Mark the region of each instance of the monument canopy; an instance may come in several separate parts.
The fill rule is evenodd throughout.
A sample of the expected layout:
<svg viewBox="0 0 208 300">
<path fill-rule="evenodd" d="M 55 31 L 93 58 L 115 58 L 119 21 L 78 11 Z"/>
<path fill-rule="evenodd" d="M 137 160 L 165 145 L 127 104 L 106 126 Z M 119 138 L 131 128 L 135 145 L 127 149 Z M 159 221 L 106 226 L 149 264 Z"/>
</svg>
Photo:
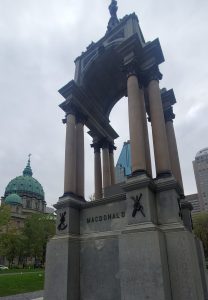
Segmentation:
<svg viewBox="0 0 208 300">
<path fill-rule="evenodd" d="M 60 106 L 67 114 L 73 104 L 86 118 L 86 125 L 90 130 L 91 135 L 99 138 L 107 138 L 110 142 L 116 139 L 118 135 L 110 125 L 109 116 L 111 111 L 114 106 L 122 97 L 127 96 L 126 75 L 124 71 L 127 65 L 136 59 L 138 65 L 138 74 L 144 77 L 147 70 L 162 63 L 164 59 L 158 38 L 152 42 L 145 42 L 142 32 L 140 28 L 138 19 L 135 13 L 126 16 L 118 21 L 115 11 L 114 0 L 109 7 L 111 14 L 111 18 L 108 25 L 108 29 L 105 35 L 97 43 L 92 42 L 82 54 L 76 58 L 75 63 L 76 67 L 74 80 L 71 81 L 59 90 L 59 93 L 66 99 Z"/>
</svg>

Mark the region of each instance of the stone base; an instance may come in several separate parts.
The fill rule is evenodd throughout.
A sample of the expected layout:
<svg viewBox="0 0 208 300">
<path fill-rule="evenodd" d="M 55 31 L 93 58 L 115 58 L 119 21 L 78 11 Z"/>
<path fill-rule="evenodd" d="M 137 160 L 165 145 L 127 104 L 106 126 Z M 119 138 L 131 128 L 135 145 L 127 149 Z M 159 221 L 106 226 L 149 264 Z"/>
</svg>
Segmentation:
<svg viewBox="0 0 208 300">
<path fill-rule="evenodd" d="M 80 242 L 74 238 L 67 236 L 59 237 L 57 236 L 50 241 L 47 246 L 46 264 L 46 268 L 44 299 L 57 300 L 69 300 L 67 299 L 79 300 L 79 262 Z"/>
<path fill-rule="evenodd" d="M 57 228 L 62 229 L 57 231 L 57 235 L 48 243 L 47 254 L 45 284 L 45 300 L 139 300 L 207 300 L 207 287 L 201 246 L 192 233 L 185 229 L 179 216 L 178 197 L 177 191 L 172 186 L 173 180 L 167 184 L 167 179 L 157 187 L 148 177 L 143 176 L 138 179 L 132 178 L 123 187 L 126 193 L 121 194 L 88 203 L 77 203 L 72 199 L 65 199 L 57 204 Z M 169 186 L 166 191 L 163 186 Z M 169 207 L 173 208 L 169 212 Z"/>
<path fill-rule="evenodd" d="M 165 245 L 164 235 L 159 231 L 154 228 L 143 228 L 145 231 L 138 231 L 139 227 L 132 232 L 125 232 L 118 234 L 111 232 L 107 236 L 99 237 L 92 237 L 81 242 L 80 271 L 80 300 L 102 300 L 123 299 L 134 300 L 139 299 L 170 300 L 170 283 L 168 278 L 167 257 L 164 253 Z"/>
<path fill-rule="evenodd" d="M 200 268 L 200 272 L 202 283 L 205 299 L 208 300 L 208 295 L 207 278 L 207 269 L 205 264 L 204 255 L 204 251 L 202 243 L 199 239 L 195 237 L 195 242 L 196 246 L 197 254 L 198 263 Z"/>
<path fill-rule="evenodd" d="M 172 228 L 165 233 L 166 241 L 169 270 L 171 285 L 172 295 L 172 299 L 186 299 L 193 300 L 206 299 L 203 289 L 202 281 L 202 277 L 200 273 L 200 268 L 198 260 L 198 255 L 195 242 L 195 238 L 193 234 L 188 231 L 183 229 L 175 230 Z"/>
</svg>

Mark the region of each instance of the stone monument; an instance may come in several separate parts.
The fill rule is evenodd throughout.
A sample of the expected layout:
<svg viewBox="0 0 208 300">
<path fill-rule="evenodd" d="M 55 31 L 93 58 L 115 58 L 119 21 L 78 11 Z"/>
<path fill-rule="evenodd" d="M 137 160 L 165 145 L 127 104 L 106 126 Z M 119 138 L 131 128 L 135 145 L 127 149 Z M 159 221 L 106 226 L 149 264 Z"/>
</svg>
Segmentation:
<svg viewBox="0 0 208 300">
<path fill-rule="evenodd" d="M 56 235 L 48 244 L 46 261 L 45 300 L 125 300 L 197 300 L 208 299 L 203 251 L 200 242 L 193 234 L 190 214 L 191 206 L 184 199 L 184 193 L 173 123 L 174 116 L 172 107 L 176 102 L 173 90 L 160 89 L 159 81 L 162 77 L 158 66 L 165 61 L 158 38 L 151 42 L 146 42 L 142 33 L 137 16 L 133 13 L 119 20 L 117 16 L 117 1 L 112 0 L 109 9 L 111 14 L 106 33 L 96 44 L 92 42 L 82 54 L 75 61 L 76 67 L 74 79 L 59 90 L 65 100 L 60 106 L 65 113 L 66 134 L 64 192 L 55 206 L 57 213 Z M 124 96 L 128 96 L 128 108 L 132 166 L 132 173 L 123 184 L 115 185 L 114 162 L 114 141 L 118 136 L 110 124 L 109 115 L 115 103 Z M 88 127 L 93 141 L 91 146 L 94 150 L 95 201 L 86 202 L 84 194 L 84 125 Z M 156 178 L 152 177 L 147 121 L 147 116 L 152 126 L 152 130 L 156 171 Z"/>
</svg>

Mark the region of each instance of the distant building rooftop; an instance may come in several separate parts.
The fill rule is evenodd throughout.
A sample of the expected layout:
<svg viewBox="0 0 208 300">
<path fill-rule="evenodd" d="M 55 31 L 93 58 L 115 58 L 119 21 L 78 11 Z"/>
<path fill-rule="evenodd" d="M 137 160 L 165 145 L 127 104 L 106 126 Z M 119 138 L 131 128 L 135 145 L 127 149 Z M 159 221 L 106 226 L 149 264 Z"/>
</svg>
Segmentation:
<svg viewBox="0 0 208 300">
<path fill-rule="evenodd" d="M 196 158 L 206 155 L 208 155 L 208 148 L 205 148 L 197 152 L 196 157 Z"/>
<path fill-rule="evenodd" d="M 201 211 L 200 206 L 198 195 L 199 194 L 194 193 L 196 194 L 191 194 L 186 196 L 186 200 L 191 203 L 193 207 L 192 214 L 199 213 Z"/>
</svg>

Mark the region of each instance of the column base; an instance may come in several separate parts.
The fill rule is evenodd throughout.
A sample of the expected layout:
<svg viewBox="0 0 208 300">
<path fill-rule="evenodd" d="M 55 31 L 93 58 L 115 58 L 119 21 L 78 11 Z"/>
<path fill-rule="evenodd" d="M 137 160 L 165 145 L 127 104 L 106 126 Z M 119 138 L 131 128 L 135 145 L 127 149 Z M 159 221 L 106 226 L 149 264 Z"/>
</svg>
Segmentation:
<svg viewBox="0 0 208 300">
<path fill-rule="evenodd" d="M 100 196 L 95 196 L 94 202 L 95 201 L 99 200 L 103 198 L 103 195 L 98 195 Z"/>
<path fill-rule="evenodd" d="M 138 176 L 146 174 L 147 175 L 148 175 L 146 170 L 141 169 L 133 171 L 131 175 L 127 176 L 129 178 Z"/>
<path fill-rule="evenodd" d="M 166 178 L 172 176 L 172 174 L 170 170 L 166 170 L 168 171 L 163 171 L 157 174 L 156 180 L 157 179 Z"/>
<path fill-rule="evenodd" d="M 70 192 L 66 192 L 59 198 L 68 197 L 72 197 L 73 199 L 81 201 L 86 202 L 85 198 L 82 196 L 80 196 L 74 193 Z"/>
</svg>

